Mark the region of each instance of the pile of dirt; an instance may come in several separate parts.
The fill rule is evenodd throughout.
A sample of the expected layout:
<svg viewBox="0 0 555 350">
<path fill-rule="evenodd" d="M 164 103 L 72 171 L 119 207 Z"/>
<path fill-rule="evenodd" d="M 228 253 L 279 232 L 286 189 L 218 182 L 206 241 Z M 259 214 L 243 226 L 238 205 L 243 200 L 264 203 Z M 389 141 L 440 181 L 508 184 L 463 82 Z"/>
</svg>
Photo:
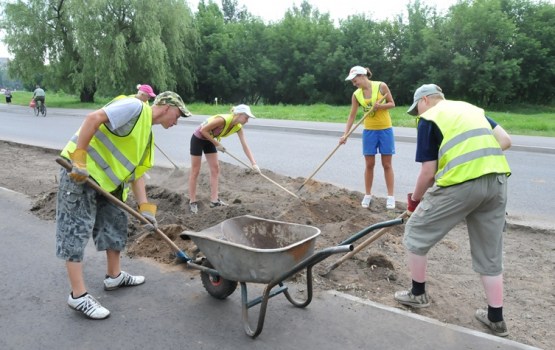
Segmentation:
<svg viewBox="0 0 555 350">
<path fill-rule="evenodd" d="M 161 230 L 184 251 L 192 257 L 197 253 L 193 242 L 182 240 L 178 235 L 185 230 L 198 232 L 231 218 L 248 214 L 268 219 L 315 226 L 322 231 L 316 242 L 317 248 L 331 247 L 373 224 L 397 218 L 404 212 L 406 204 L 398 202 L 396 210 L 385 210 L 385 198 L 375 198 L 369 209 L 360 208 L 361 193 L 314 181 L 307 183 L 299 193 L 299 200 L 263 177 L 244 168 L 221 162 L 220 197 L 228 206 L 209 209 L 209 188 L 207 166 L 203 164 L 198 185 L 199 212 L 195 216 L 189 212 L 187 193 L 188 169 L 178 170 L 156 168 L 149 172 L 147 190 L 150 200 L 158 205 L 157 217 Z M 386 234 L 324 277 L 319 275 L 341 256 L 333 256 L 314 266 L 314 290 L 334 289 L 387 305 L 407 310 L 448 323 L 487 332 L 473 315 L 475 309 L 487 305 L 478 275 L 472 271 L 466 227 L 462 222 L 440 243 L 429 254 L 429 279 L 427 284 L 432 300 L 431 308 L 415 310 L 403 307 L 393 300 L 394 291 L 405 289 L 410 285 L 410 278 L 405 263 L 405 252 L 402 242 L 404 225 L 392 226 Z M 505 239 L 505 316 L 511 333 L 509 338 L 527 344 L 544 348 L 555 348 L 551 325 L 554 321 L 555 231 L 513 225 L 509 225 Z M 0 186 L 28 194 L 34 198 L 33 212 L 43 219 L 54 220 L 56 179 L 59 167 L 54 161 L 57 152 L 0 141 L 0 159 L 11 166 L 0 169 Z M 175 255 L 167 243 L 155 235 L 147 235 L 138 221 L 132 218 L 129 227 L 130 241 L 126 253 L 131 256 L 152 259 L 161 264 L 176 264 Z M 287 177 L 263 169 L 264 174 L 292 192 L 299 188 L 305 179 Z M 355 242 L 355 246 L 370 237 L 366 236 Z M 134 208 L 133 197 L 127 203 Z M 304 278 L 302 274 L 295 279 L 300 281 Z"/>
</svg>

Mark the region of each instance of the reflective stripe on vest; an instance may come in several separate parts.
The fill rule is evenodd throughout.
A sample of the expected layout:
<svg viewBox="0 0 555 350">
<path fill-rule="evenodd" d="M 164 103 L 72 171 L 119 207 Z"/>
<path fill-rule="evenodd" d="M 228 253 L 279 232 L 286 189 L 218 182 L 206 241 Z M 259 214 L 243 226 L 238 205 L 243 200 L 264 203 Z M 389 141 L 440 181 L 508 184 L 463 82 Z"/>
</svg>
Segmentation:
<svg viewBox="0 0 555 350">
<path fill-rule="evenodd" d="M 493 134 L 493 130 L 485 117 L 483 110 L 465 102 L 443 100 L 420 116 L 423 118 L 435 123 L 443 134 L 443 140 L 440 146 L 438 157 L 438 169 L 435 175 L 436 184 L 443 187 L 457 184 L 492 173 L 510 174 L 510 169 L 503 152 Z"/>
<path fill-rule="evenodd" d="M 92 138 L 87 151 L 88 155 L 87 170 L 91 176 L 101 187 L 109 192 L 113 191 L 121 185 L 141 177 L 153 165 L 154 145 L 151 129 L 152 123 L 152 110 L 148 105 L 143 103 L 143 108 L 133 128 L 128 135 L 122 136 L 114 135 L 103 123 Z M 61 155 L 69 159 L 69 152 L 76 150 L 79 133 L 79 129 L 62 151 Z"/>
</svg>

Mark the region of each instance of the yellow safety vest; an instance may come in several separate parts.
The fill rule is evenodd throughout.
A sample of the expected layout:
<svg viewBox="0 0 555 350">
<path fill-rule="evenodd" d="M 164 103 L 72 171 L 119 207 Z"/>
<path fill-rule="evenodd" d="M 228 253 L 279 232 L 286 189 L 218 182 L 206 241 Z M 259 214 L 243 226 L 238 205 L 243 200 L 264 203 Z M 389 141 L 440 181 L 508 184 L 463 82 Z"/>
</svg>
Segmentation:
<svg viewBox="0 0 555 350">
<path fill-rule="evenodd" d="M 388 110 L 378 110 L 369 114 L 366 118 L 364 122 L 364 128 L 370 130 L 380 130 L 390 128 L 392 127 L 392 123 L 390 115 Z M 371 81 L 372 87 L 372 96 L 368 101 L 364 96 L 362 88 L 357 89 L 354 93 L 354 95 L 361 107 L 362 107 L 365 114 L 371 110 L 376 101 L 380 100 L 383 96 L 380 91 L 380 85 L 383 83 L 380 81 Z"/>
<path fill-rule="evenodd" d="M 223 114 L 219 115 L 216 115 L 208 118 L 201 124 L 201 128 L 217 117 L 221 117 L 225 120 L 223 130 L 218 135 L 214 135 L 211 130 L 210 135 L 215 138 L 219 142 L 222 137 L 226 137 L 231 135 L 237 132 L 242 128 L 242 124 L 239 123 L 231 128 L 230 127 L 233 118 L 233 114 Z"/>
<path fill-rule="evenodd" d="M 466 102 L 443 100 L 420 116 L 420 117 L 436 124 L 443 135 L 443 140 L 439 148 L 438 161 L 438 167 L 435 177 L 436 184 L 441 187 L 445 187 L 462 183 L 488 174 L 495 173 L 510 175 L 510 168 L 503 152 L 498 142 L 495 138 L 491 126 L 485 117 L 484 110 Z"/>
<path fill-rule="evenodd" d="M 141 113 L 129 134 L 121 136 L 112 133 L 103 123 L 99 128 L 91 140 L 87 152 L 87 170 L 92 178 L 104 189 L 109 192 L 116 190 L 119 186 L 123 186 L 123 198 L 124 202 L 128 192 L 128 183 L 143 176 L 145 172 L 152 168 L 154 161 L 154 143 L 152 131 L 152 108 L 143 102 L 143 107 Z M 61 152 L 62 156 L 69 159 L 69 153 L 76 149 L 80 128 Z M 118 99 L 113 99 L 107 106 Z"/>
</svg>

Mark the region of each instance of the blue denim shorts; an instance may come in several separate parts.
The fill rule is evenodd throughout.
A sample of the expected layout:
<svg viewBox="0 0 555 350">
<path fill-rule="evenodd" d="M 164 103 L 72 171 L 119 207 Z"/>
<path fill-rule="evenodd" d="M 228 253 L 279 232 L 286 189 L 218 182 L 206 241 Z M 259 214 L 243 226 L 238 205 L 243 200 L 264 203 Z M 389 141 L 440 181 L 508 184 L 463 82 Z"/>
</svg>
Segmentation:
<svg viewBox="0 0 555 350">
<path fill-rule="evenodd" d="M 76 262 L 82 262 L 85 248 L 91 235 L 98 251 L 109 250 L 122 251 L 125 247 L 127 240 L 127 231 L 128 219 L 126 214 L 123 210 L 111 203 L 102 195 L 92 188 L 85 184 L 77 184 L 70 179 L 66 170 L 62 168 L 59 175 L 60 182 L 57 196 L 56 219 L 57 224 L 56 233 L 56 256 L 67 261 Z"/>
<path fill-rule="evenodd" d="M 394 137 L 393 128 L 387 128 L 389 129 L 375 130 L 363 129 L 362 139 L 363 155 L 366 156 L 373 156 L 379 153 L 383 155 L 391 155 L 395 154 L 395 144 Z"/>
</svg>

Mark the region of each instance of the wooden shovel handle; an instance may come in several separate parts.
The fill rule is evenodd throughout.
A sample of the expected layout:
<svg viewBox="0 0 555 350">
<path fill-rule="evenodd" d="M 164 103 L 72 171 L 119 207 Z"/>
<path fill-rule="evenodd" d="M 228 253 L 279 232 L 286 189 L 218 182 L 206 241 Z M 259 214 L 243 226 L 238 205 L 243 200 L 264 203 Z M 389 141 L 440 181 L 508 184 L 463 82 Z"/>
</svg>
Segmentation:
<svg viewBox="0 0 555 350">
<path fill-rule="evenodd" d="M 380 100 L 375 103 L 371 110 L 364 114 L 364 115 L 351 129 L 345 136 L 345 140 L 350 136 L 361 123 L 365 120 L 368 115 L 374 111 L 377 105 L 382 103 L 385 100 L 389 93 L 386 93 Z M 340 142 L 316 169 L 303 183 L 296 192 L 299 192 L 304 186 L 321 168 L 331 157 L 337 150 L 342 144 Z"/>
<path fill-rule="evenodd" d="M 392 226 L 388 226 L 390 227 L 385 227 L 377 231 L 372 235 L 364 241 L 358 245 L 350 252 L 344 255 L 339 259 L 333 263 L 333 264 L 326 268 L 325 272 L 320 275 L 324 276 L 328 274 L 348 259 L 349 259 L 366 247 L 375 241 L 389 231 Z M 409 217 L 409 213 L 406 211 L 397 217 L 398 218 L 405 219 Z"/>
<path fill-rule="evenodd" d="M 150 225 L 152 223 L 145 218 L 145 217 L 122 201 L 107 191 L 102 188 L 95 182 L 91 178 L 87 178 L 86 184 L 107 198 L 110 202 L 124 210 L 137 219 L 142 223 L 146 225 Z M 183 253 L 179 247 L 160 230 L 161 229 L 156 228 L 155 230 L 157 234 L 159 234 L 162 239 L 168 243 L 175 252 L 179 253 Z M 56 162 L 66 169 L 67 171 L 71 171 L 72 165 L 68 161 L 61 157 L 56 158 Z"/>
</svg>

